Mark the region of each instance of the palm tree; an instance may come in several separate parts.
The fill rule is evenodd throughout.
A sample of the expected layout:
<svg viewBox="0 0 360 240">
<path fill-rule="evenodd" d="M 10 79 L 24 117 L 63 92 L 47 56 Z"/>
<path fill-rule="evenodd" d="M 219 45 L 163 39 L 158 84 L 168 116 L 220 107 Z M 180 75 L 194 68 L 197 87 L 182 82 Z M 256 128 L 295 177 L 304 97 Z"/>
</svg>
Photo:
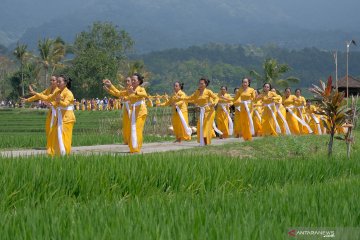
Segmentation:
<svg viewBox="0 0 360 240">
<path fill-rule="evenodd" d="M 20 44 L 18 43 L 16 48 L 15 49 L 13 53 L 17 59 L 20 63 L 21 81 L 22 92 L 22 96 L 24 96 L 24 81 L 23 66 L 25 62 L 27 54 L 27 45 L 25 44 Z"/>
<path fill-rule="evenodd" d="M 61 62 L 61 61 L 64 57 L 66 55 L 67 49 L 65 42 L 59 37 L 58 37 L 54 40 L 53 45 L 53 47 L 51 56 L 51 60 L 52 70 L 51 74 L 53 74 L 57 67 L 58 68 L 63 68 L 64 66 Z"/>
<path fill-rule="evenodd" d="M 48 72 L 50 65 L 51 59 L 51 55 L 53 44 L 53 40 L 46 38 L 47 39 L 39 40 L 38 45 L 38 49 L 40 53 L 40 61 L 44 68 L 45 72 L 45 85 L 47 85 L 48 76 Z"/>
<path fill-rule="evenodd" d="M 26 78 L 29 83 L 31 83 L 32 86 L 36 86 L 36 84 L 38 81 L 40 74 L 41 67 L 34 61 L 30 61 L 32 62 L 27 62 L 24 66 L 24 72 L 26 72 Z M 31 82 L 34 81 L 35 79 L 35 82 Z"/>
<path fill-rule="evenodd" d="M 260 74 L 254 70 L 250 70 L 250 75 L 255 78 L 259 89 L 260 86 L 261 88 L 260 84 L 269 83 L 275 86 L 283 87 L 287 87 L 292 83 L 297 83 L 301 80 L 295 77 L 289 77 L 284 79 L 283 80 L 282 75 L 286 73 L 290 70 L 290 67 L 286 64 L 279 64 L 276 59 L 268 58 L 270 59 L 266 59 L 263 65 L 263 75 Z"/>
<path fill-rule="evenodd" d="M 49 38 L 48 38 L 41 40 L 39 40 L 38 45 L 38 49 L 40 53 L 40 61 L 44 68 L 45 72 L 45 85 L 47 85 L 49 73 L 49 69 L 51 68 L 52 69 L 51 74 L 54 74 L 53 73 L 57 67 L 62 67 L 63 65 L 59 62 L 64 58 L 65 54 L 65 44 L 63 40 L 59 37 L 54 40 Z"/>
<path fill-rule="evenodd" d="M 134 61 L 132 62 L 123 62 L 121 65 L 122 68 L 126 68 L 118 71 L 117 78 L 120 82 L 123 82 L 126 78 L 127 76 L 131 76 L 135 73 L 140 73 L 147 81 L 150 77 L 151 73 L 145 69 L 145 65 L 144 62 L 140 61 Z M 149 83 L 145 81 L 144 86 L 148 86 Z M 126 72 L 127 75 L 125 77 L 122 73 L 122 72 Z"/>
</svg>

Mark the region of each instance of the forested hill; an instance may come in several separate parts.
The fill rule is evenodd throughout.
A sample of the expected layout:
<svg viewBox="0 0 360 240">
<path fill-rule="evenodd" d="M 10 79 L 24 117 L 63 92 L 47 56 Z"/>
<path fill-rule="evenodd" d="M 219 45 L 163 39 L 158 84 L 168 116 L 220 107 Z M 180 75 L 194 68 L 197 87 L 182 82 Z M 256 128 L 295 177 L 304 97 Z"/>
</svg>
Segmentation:
<svg viewBox="0 0 360 240">
<path fill-rule="evenodd" d="M 301 50 L 290 50 L 273 46 L 274 45 L 260 47 L 236 45 L 209 44 L 202 46 L 195 46 L 184 49 L 172 49 L 136 56 L 137 59 L 143 59 L 147 70 L 151 72 L 151 91 L 156 92 L 171 91 L 171 83 L 177 80 L 184 81 L 188 90 L 195 90 L 199 77 L 206 76 L 212 80 L 211 87 L 217 90 L 222 84 L 232 88 L 240 85 L 240 80 L 245 76 L 249 76 L 249 71 L 254 69 L 262 73 L 262 65 L 265 59 L 269 58 L 273 58 L 277 59 L 279 63 L 284 63 L 289 65 L 291 69 L 285 76 L 294 76 L 300 78 L 300 83 L 293 87 L 309 87 L 313 83 L 317 84 L 320 79 L 326 80 L 329 75 L 335 76 L 335 65 L 332 51 L 323 51 L 316 48 L 305 48 Z M 360 52 L 350 52 L 349 74 L 355 76 L 360 76 Z M 338 52 L 338 64 L 339 78 L 346 74 L 346 54 L 342 52 Z"/>
</svg>

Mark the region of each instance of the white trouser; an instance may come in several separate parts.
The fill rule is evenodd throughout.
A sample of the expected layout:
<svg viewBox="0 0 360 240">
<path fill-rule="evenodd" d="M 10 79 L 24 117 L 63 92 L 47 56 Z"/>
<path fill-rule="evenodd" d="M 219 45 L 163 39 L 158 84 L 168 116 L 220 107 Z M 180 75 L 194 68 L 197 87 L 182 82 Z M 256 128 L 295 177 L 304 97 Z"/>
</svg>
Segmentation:
<svg viewBox="0 0 360 240">
<path fill-rule="evenodd" d="M 183 127 L 185 131 L 188 136 L 191 136 L 192 132 L 191 128 L 190 128 L 186 122 L 186 121 L 182 113 L 180 108 L 177 106 L 176 105 L 176 110 L 178 114 L 181 121 Z"/>
<path fill-rule="evenodd" d="M 276 128 L 276 132 L 280 134 L 281 134 L 281 129 L 277 121 L 277 119 L 273 110 L 272 107 L 273 106 L 276 104 L 272 103 L 270 104 L 264 104 L 264 107 L 267 107 L 270 111 L 275 123 Z"/>
<path fill-rule="evenodd" d="M 301 125 L 306 127 L 308 129 L 309 133 L 312 133 L 313 132 L 308 124 L 302 119 L 297 116 L 292 110 L 294 107 L 295 106 L 289 106 L 291 107 L 286 107 L 286 108 L 291 115 L 292 113 L 292 115 Z"/>
<path fill-rule="evenodd" d="M 285 117 L 282 114 L 280 110 L 280 104 L 276 104 L 277 113 L 282 120 L 284 124 L 286 135 L 291 135 L 291 131 L 290 130 L 287 122 Z"/>
<path fill-rule="evenodd" d="M 54 124 L 54 120 L 56 116 L 56 110 L 53 105 L 52 107 L 51 105 L 51 117 L 50 126 L 50 130 L 52 128 Z"/>
<path fill-rule="evenodd" d="M 247 113 L 250 125 L 250 129 L 251 135 L 255 136 L 253 135 L 255 135 L 255 131 L 252 116 L 251 118 L 251 114 L 248 104 L 251 104 L 251 100 L 246 100 L 248 101 L 241 101 L 241 102 L 244 106 Z"/>
<path fill-rule="evenodd" d="M 140 104 L 145 104 L 144 100 L 140 100 L 142 101 L 135 102 L 135 103 L 130 106 L 132 106 L 131 119 L 131 141 L 133 149 L 138 147 L 137 139 L 136 128 L 136 107 L 142 105 Z"/>
<path fill-rule="evenodd" d="M 260 122 L 260 124 L 262 119 L 257 109 L 255 108 L 254 107 L 254 112 L 256 115 Z"/>
<path fill-rule="evenodd" d="M 63 129 L 62 112 L 62 110 L 71 111 L 75 110 L 73 105 L 71 105 L 67 107 L 57 107 L 57 114 L 58 124 L 57 128 L 58 138 L 59 147 L 61 156 L 63 156 L 66 154 L 66 150 L 65 149 L 62 135 Z"/>
<path fill-rule="evenodd" d="M 322 135 L 321 127 L 320 126 L 320 122 L 318 118 L 316 117 L 314 113 L 311 113 L 311 116 L 315 122 L 318 130 L 318 134 L 321 135 Z"/>
<path fill-rule="evenodd" d="M 127 111 L 129 119 L 131 118 L 130 110 L 129 101 L 124 101 L 123 103 L 125 107 L 125 109 L 123 110 Z"/>
<path fill-rule="evenodd" d="M 204 126 L 205 109 L 208 105 L 209 107 L 209 103 L 203 106 L 199 106 L 200 110 L 200 114 L 199 118 L 200 124 L 200 146 L 204 146 L 205 145 L 204 138 L 204 132 L 203 134 L 204 128 L 203 130 Z"/>
<path fill-rule="evenodd" d="M 228 111 L 227 110 L 228 104 L 219 104 L 221 107 L 223 111 L 224 111 L 228 118 L 228 125 L 229 131 L 229 135 L 232 135 L 233 133 L 233 122 Z"/>
</svg>

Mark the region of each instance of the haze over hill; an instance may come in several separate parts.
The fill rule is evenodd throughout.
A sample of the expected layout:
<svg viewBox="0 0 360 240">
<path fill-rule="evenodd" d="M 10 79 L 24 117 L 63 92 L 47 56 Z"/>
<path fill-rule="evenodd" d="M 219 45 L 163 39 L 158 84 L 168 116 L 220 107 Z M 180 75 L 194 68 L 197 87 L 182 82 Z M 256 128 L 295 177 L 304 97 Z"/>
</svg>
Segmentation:
<svg viewBox="0 0 360 240">
<path fill-rule="evenodd" d="M 282 0 L 182 0 L 140 0 L 136 1 L 120 0 L 72 0 L 52 1 L 38 0 L 34 1 L 20 0 L 3 0 L 0 9 L 0 44 L 11 46 L 18 41 L 25 42 L 31 47 L 35 47 L 39 38 L 62 36 L 67 42 L 72 42 L 76 34 L 84 30 L 95 21 L 110 21 L 129 32 L 136 42 L 136 49 L 140 52 L 144 52 L 175 47 L 186 47 L 191 45 L 212 42 L 228 43 L 257 44 L 275 43 L 280 46 L 291 48 L 316 47 L 328 49 L 343 49 L 345 40 L 354 38 L 360 39 L 358 9 L 360 9 L 360 1 L 352 0 L 337 1 L 333 0 L 294 1 Z"/>
</svg>

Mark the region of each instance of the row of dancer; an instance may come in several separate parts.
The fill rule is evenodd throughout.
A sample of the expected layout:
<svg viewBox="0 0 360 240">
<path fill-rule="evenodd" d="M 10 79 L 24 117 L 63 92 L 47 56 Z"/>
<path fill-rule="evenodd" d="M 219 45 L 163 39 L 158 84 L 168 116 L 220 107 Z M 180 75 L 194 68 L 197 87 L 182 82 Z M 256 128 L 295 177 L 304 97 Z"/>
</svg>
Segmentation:
<svg viewBox="0 0 360 240">
<path fill-rule="evenodd" d="M 189 102 L 199 107 L 200 113 L 197 124 L 197 139 L 201 146 L 209 144 L 214 136 L 214 129 L 222 132 L 221 137 L 227 137 L 233 134 L 237 137 L 241 136 L 246 140 L 251 140 L 252 136 L 259 135 L 265 136 L 270 135 L 312 133 L 312 129 L 306 122 L 300 111 L 300 117 L 295 113 L 295 109 L 304 109 L 304 105 L 296 106 L 298 99 L 305 100 L 290 94 L 290 89 L 286 89 L 286 94 L 282 97 L 271 90 L 271 84 L 264 84 L 262 93 L 258 94 L 250 85 L 250 81 L 246 78 L 242 80 L 242 86 L 234 98 L 226 93 L 226 88 L 222 88 L 220 94 L 215 94 L 208 88 L 210 81 L 202 77 L 198 84 L 198 88 L 192 95 L 188 96 L 182 91 L 183 85 L 177 81 L 174 85 L 174 94 L 163 103 L 157 102 L 157 106 L 171 106 L 173 110 L 172 123 L 177 142 L 191 139 L 191 130 L 188 124 L 187 107 Z M 36 93 L 30 88 L 30 92 L 34 97 L 22 101 L 33 101 L 37 99 L 48 102 L 51 107 L 46 121 L 47 143 L 47 150 L 50 155 L 62 155 L 69 154 L 71 149 L 72 129 L 75 122 L 74 107 L 74 97 L 69 88 L 71 81 L 68 77 L 61 75 L 51 82 L 55 84 L 41 93 Z M 123 140 L 129 147 L 131 153 L 137 153 L 141 151 L 143 136 L 143 131 L 147 115 L 146 101 L 149 97 L 142 85 L 144 78 L 139 74 L 135 74 L 127 79 L 127 87 L 122 90 L 117 89 L 108 79 L 103 80 L 104 89 L 115 97 L 122 98 L 124 106 L 123 123 Z M 229 105 L 234 105 L 236 109 L 233 123 L 229 113 Z M 318 124 L 319 120 L 313 120 Z M 215 115 L 217 125 L 215 124 Z"/>
<path fill-rule="evenodd" d="M 95 98 L 90 99 L 86 99 L 84 98 L 79 101 L 75 99 L 74 102 L 74 106 L 75 110 L 88 111 L 104 111 L 121 110 L 122 108 L 122 103 L 121 98 L 107 98 L 106 95 L 103 99 Z M 153 96 L 148 96 L 145 100 L 147 107 L 154 107 L 154 101 L 156 106 L 161 100 L 162 99 L 166 100 L 168 99 L 168 95 L 159 95 L 157 94 Z M 131 78 L 127 78 L 130 79 L 131 82 Z"/>
<path fill-rule="evenodd" d="M 320 133 L 318 126 L 320 125 L 319 117 L 314 114 L 309 118 L 303 119 L 308 115 L 303 114 L 305 107 L 305 99 L 299 95 L 300 90 L 296 91 L 298 96 L 291 95 L 291 91 L 288 87 L 283 98 L 271 90 L 271 84 L 264 84 L 262 93 L 257 94 L 255 89 L 251 88 L 249 79 L 246 78 L 242 80 L 242 86 L 233 99 L 227 92 L 226 87 L 222 87 L 220 93 L 216 94 L 207 88 L 210 82 L 208 79 L 203 78 L 199 80 L 198 90 L 189 97 L 183 91 L 183 84 L 179 82 L 174 82 L 174 94 L 163 103 L 159 102 L 156 106 L 171 106 L 173 110 L 172 117 L 172 123 L 177 142 L 191 139 L 191 129 L 188 123 L 188 103 L 192 103 L 198 107 L 200 112 L 197 124 L 197 139 L 200 145 L 206 145 L 211 143 L 211 139 L 215 136 L 214 131 L 218 132 L 221 138 L 225 138 L 234 134 L 236 138 L 241 136 L 246 140 L 251 140 L 253 136 L 277 136 L 281 134 L 294 135 L 313 133 L 312 132 Z M 103 80 L 105 90 L 114 96 L 122 98 L 124 103 L 123 134 L 125 143 L 129 143 L 135 133 L 131 131 L 135 125 L 139 135 L 144 127 L 144 119 L 137 122 L 141 118 L 143 110 L 139 110 L 139 114 L 131 108 L 135 106 L 141 109 L 141 105 L 138 100 L 144 101 L 147 95 L 143 95 L 134 100 L 128 97 L 128 90 L 117 90 L 111 83 L 111 80 Z M 229 107 L 234 104 L 236 110 L 234 120 L 231 119 Z M 315 122 L 315 128 L 310 127 L 310 122 Z M 143 139 L 140 135 L 136 139 Z"/>
<path fill-rule="evenodd" d="M 181 112 L 187 113 L 187 107 L 186 103 L 194 103 L 200 110 L 199 120 L 197 124 L 198 133 L 198 141 L 203 145 L 210 143 L 212 135 L 214 137 L 214 129 L 220 136 L 220 138 L 226 138 L 232 135 L 238 138 L 242 137 L 246 140 L 251 140 L 253 136 L 277 136 L 282 134 L 291 135 L 296 135 L 313 133 L 321 134 L 320 125 L 322 130 L 323 128 L 319 116 L 315 114 L 317 109 L 312 105 L 305 108 L 305 98 L 301 96 L 301 90 L 297 89 L 295 95 L 291 95 L 291 89 L 287 88 L 283 97 L 279 95 L 271 88 L 271 84 L 265 83 L 261 93 L 250 87 L 250 81 L 247 77 L 242 80 L 242 86 L 236 93 L 235 97 L 231 97 L 227 92 L 227 88 L 223 86 L 218 94 L 214 94 L 211 90 L 207 89 L 209 81 L 205 79 L 200 79 L 198 90 L 190 96 L 186 97 L 185 93 L 178 90 L 180 83 L 176 82 L 174 86 L 175 92 L 173 98 L 158 106 L 164 106 L 173 105 L 173 126 L 177 140 L 186 140 L 189 136 L 183 134 L 189 131 L 186 124 L 182 124 L 176 119 L 179 111 L 176 107 L 181 105 Z M 234 117 L 231 117 L 230 110 L 230 106 L 234 106 L 235 110 Z M 177 132 L 183 133 L 181 136 Z"/>
</svg>

